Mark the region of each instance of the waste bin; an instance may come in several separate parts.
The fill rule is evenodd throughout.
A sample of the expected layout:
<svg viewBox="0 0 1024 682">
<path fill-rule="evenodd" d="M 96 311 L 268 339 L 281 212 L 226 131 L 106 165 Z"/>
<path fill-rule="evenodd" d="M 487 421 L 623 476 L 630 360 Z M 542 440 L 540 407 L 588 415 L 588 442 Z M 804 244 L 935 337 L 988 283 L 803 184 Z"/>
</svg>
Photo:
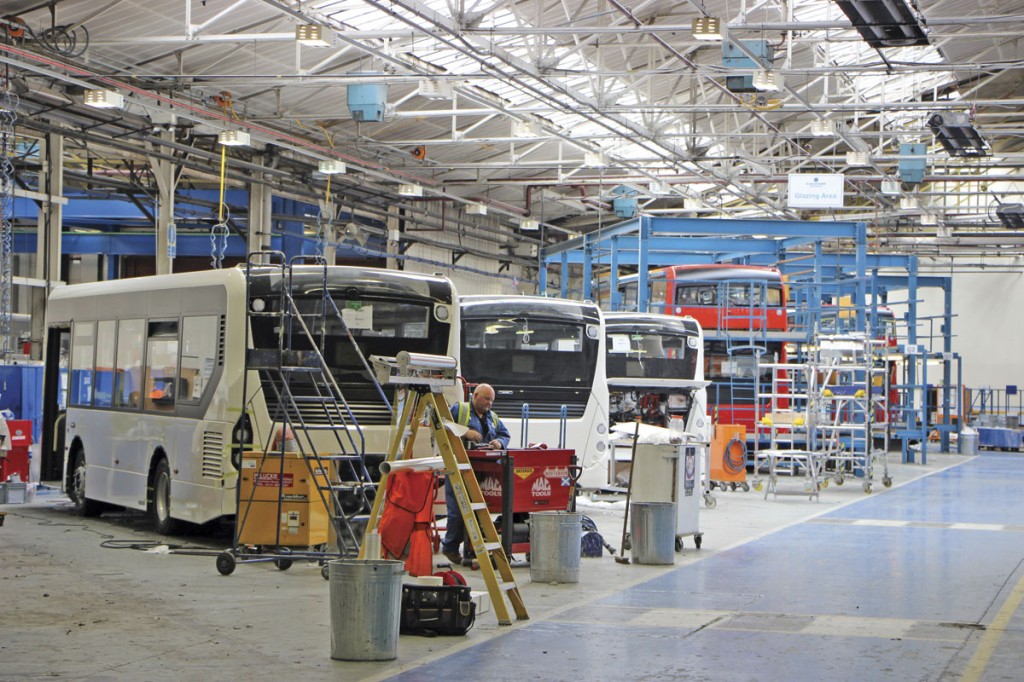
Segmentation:
<svg viewBox="0 0 1024 682">
<path fill-rule="evenodd" d="M 978 432 L 971 429 L 963 429 L 959 435 L 958 441 L 959 445 L 959 451 L 961 455 L 973 456 L 978 454 L 979 436 Z"/>
<path fill-rule="evenodd" d="M 673 564 L 675 553 L 676 525 L 676 504 L 671 502 L 632 502 L 629 506 L 632 562 L 639 564 Z"/>
<path fill-rule="evenodd" d="M 401 615 L 401 600 L 404 563 L 400 561 L 340 559 L 328 562 L 331 612 L 331 659 L 354 661 L 376 661 L 396 659 Z"/>
<path fill-rule="evenodd" d="M 532 582 L 565 583 L 578 583 L 579 577 L 581 550 L 582 514 L 562 511 L 550 511 L 530 513 L 530 574 Z"/>
</svg>

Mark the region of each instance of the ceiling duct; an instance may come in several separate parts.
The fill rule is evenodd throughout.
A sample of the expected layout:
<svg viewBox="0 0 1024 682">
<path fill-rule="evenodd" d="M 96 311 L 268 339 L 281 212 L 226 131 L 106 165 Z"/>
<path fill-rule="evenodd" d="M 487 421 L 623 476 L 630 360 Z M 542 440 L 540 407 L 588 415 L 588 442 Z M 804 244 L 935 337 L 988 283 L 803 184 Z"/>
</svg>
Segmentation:
<svg viewBox="0 0 1024 682">
<path fill-rule="evenodd" d="M 930 44 L 923 21 L 915 10 L 903 0 L 836 0 L 836 3 L 865 41 L 873 48 L 921 46 Z"/>
</svg>

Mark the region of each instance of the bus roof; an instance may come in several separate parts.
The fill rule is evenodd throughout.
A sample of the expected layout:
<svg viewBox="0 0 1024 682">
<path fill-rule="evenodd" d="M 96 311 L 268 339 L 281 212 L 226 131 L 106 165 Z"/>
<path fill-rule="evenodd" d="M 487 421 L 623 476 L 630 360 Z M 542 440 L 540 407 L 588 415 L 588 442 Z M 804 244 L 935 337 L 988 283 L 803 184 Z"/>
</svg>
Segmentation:
<svg viewBox="0 0 1024 682">
<path fill-rule="evenodd" d="M 757 280 L 782 281 L 782 274 L 777 268 L 763 266 L 732 264 L 702 264 L 700 265 L 681 265 L 671 266 L 652 271 L 652 275 L 666 276 L 670 273 L 678 280 L 699 281 L 707 280 L 711 281 L 730 280 Z"/>
<path fill-rule="evenodd" d="M 596 303 L 584 301 L 537 296 L 511 295 L 466 295 L 460 297 L 460 310 L 463 318 L 484 317 L 514 317 L 518 316 L 561 319 L 570 318 L 576 321 L 582 321 L 596 324 L 601 322 L 601 313 Z"/>
<path fill-rule="evenodd" d="M 607 333 L 622 332 L 633 330 L 640 330 L 658 333 L 671 333 L 685 335 L 701 334 L 701 328 L 697 320 L 691 317 L 683 317 L 651 313 L 627 312 L 610 312 L 604 314 Z"/>
</svg>

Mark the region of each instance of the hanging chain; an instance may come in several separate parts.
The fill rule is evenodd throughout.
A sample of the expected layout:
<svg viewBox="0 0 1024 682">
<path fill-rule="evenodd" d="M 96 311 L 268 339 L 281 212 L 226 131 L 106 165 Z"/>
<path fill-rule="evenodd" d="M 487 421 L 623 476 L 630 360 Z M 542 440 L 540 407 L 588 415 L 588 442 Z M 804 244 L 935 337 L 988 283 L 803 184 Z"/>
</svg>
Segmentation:
<svg viewBox="0 0 1024 682">
<path fill-rule="evenodd" d="M 210 232 L 211 262 L 212 269 L 221 269 L 224 256 L 226 252 L 229 233 L 229 229 L 227 223 L 230 217 L 230 212 L 228 207 L 222 204 L 222 220 L 211 227 Z"/>
<path fill-rule="evenodd" d="M 12 266 L 13 242 L 13 219 L 14 167 L 11 159 L 15 152 L 15 125 L 20 98 L 11 89 L 9 80 L 5 78 L 0 95 L 0 335 L 2 335 L 2 356 L 4 363 L 10 359 L 13 273 Z"/>
<path fill-rule="evenodd" d="M 325 223 L 322 211 L 317 213 L 316 222 L 316 232 L 315 255 L 323 261 L 326 257 L 326 249 L 328 245 L 328 241 L 332 226 L 332 221 L 330 216 L 328 216 Z"/>
</svg>

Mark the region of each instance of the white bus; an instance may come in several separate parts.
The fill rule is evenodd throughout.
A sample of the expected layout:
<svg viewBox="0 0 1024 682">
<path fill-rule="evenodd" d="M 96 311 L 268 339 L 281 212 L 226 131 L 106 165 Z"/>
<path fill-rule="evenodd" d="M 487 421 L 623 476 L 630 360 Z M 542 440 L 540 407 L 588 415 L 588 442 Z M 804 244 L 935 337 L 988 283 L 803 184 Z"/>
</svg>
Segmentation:
<svg viewBox="0 0 1024 682">
<path fill-rule="evenodd" d="M 231 444 L 242 439 L 266 450 L 279 427 L 271 423 L 275 400 L 269 373 L 252 369 L 245 381 L 247 323 L 251 318 L 249 347 L 276 348 L 281 318 L 246 315 L 246 297 L 273 307 L 284 282 L 291 282 L 291 294 L 303 314 L 325 304 L 324 282 L 352 334 L 351 341 L 340 321 L 326 321 L 322 352 L 361 431 L 355 439 L 369 462 L 383 458 L 388 446 L 391 396 L 378 389 L 353 346 L 353 339 L 365 357 L 405 351 L 458 356 L 458 309 L 454 287 L 446 278 L 379 269 L 299 264 L 284 278 L 281 267 L 252 268 L 247 292 L 247 273 L 244 267 L 74 285 L 53 290 L 48 304 L 43 429 L 50 434 L 42 452 L 63 459 L 63 483 L 79 514 L 96 515 L 109 505 L 148 511 L 160 533 L 172 533 L 180 521 L 203 523 L 235 514 L 239 448 Z M 332 432 L 310 431 L 313 445 L 338 450 Z M 243 403 L 249 424 L 243 429 Z M 301 382 L 291 389 L 301 395 Z"/>
<path fill-rule="evenodd" d="M 575 450 L 578 464 L 584 468 L 578 485 L 585 488 L 602 488 L 608 484 L 608 389 L 604 372 L 605 344 L 602 313 L 594 303 L 533 296 L 502 296 L 472 295 L 460 297 L 462 343 L 460 361 L 462 375 L 469 385 L 487 383 L 492 385 L 496 393 L 494 409 L 511 433 L 510 447 L 541 442 L 555 448 L 564 438 L 564 446 Z M 524 420 L 524 405 L 528 411 Z M 565 407 L 565 419 L 560 418 Z"/>
<path fill-rule="evenodd" d="M 698 441 L 707 442 L 711 437 L 710 421 L 707 415 L 707 383 L 704 379 L 704 345 L 701 325 L 693 318 L 650 313 L 623 312 L 604 314 L 607 339 L 607 358 L 606 371 L 611 403 L 611 422 L 630 423 L 639 417 L 642 423 L 668 428 L 671 417 L 682 417 L 687 432 L 693 434 Z"/>
</svg>

